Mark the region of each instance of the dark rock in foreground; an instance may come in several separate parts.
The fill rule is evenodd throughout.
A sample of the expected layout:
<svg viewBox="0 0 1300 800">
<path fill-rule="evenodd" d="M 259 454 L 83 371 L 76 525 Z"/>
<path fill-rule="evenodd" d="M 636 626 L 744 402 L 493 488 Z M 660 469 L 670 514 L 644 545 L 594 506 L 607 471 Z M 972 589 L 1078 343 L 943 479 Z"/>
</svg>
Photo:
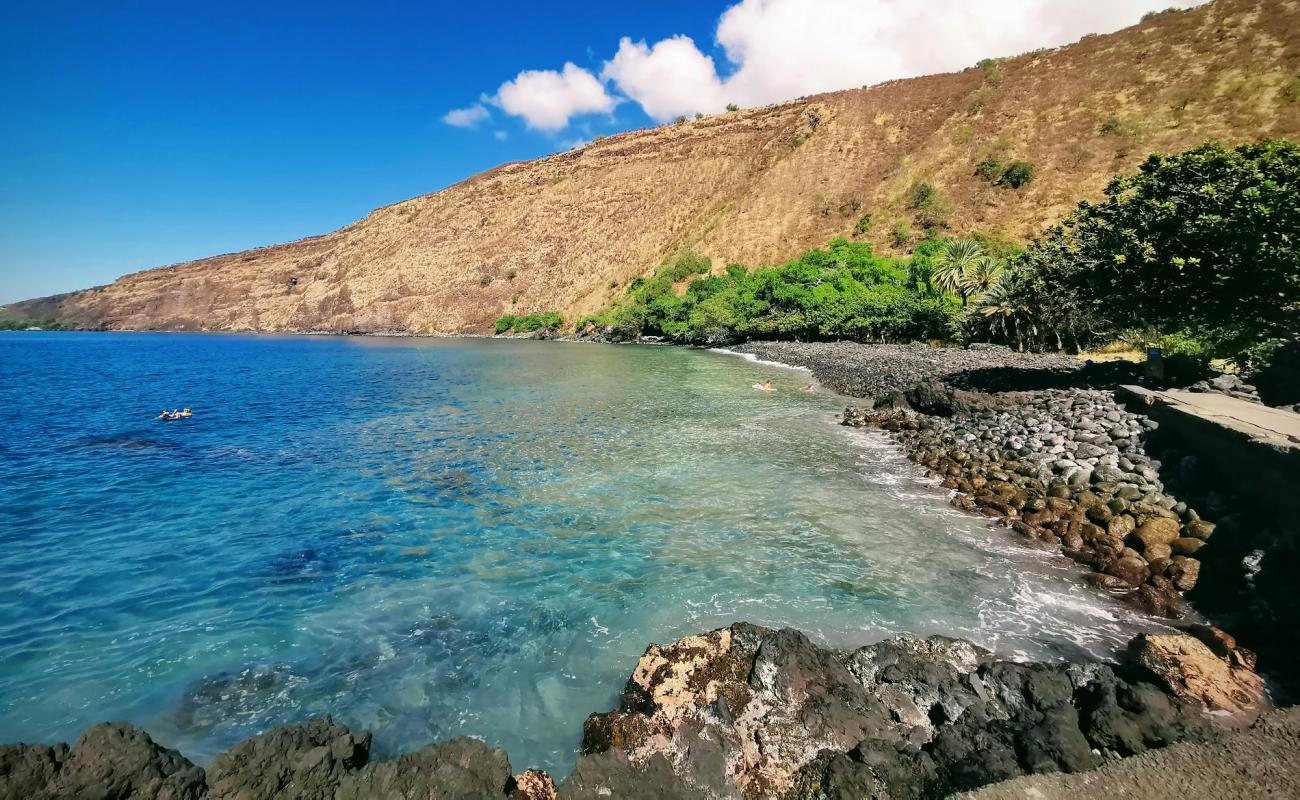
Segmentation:
<svg viewBox="0 0 1300 800">
<path fill-rule="evenodd" d="M 90 727 L 70 749 L 67 745 L 9 745 L 0 747 L 0 800 L 44 800 L 56 798 L 73 798 L 115 800 L 196 800 L 207 795 L 204 772 L 175 751 L 159 746 L 144 732 L 124 723 L 105 723 Z"/>
<path fill-rule="evenodd" d="M 371 742 L 371 734 L 354 735 L 347 727 L 335 724 L 327 715 L 296 726 L 279 728 L 241 742 L 213 760 L 207 771 L 208 797 L 214 800 L 241 800 L 245 798 L 282 796 L 288 792 L 300 797 L 331 797 L 341 780 L 367 764 Z"/>
<path fill-rule="evenodd" d="M 772 631 L 743 623 L 647 650 L 624 691 L 618 711 L 590 716 L 584 728 L 584 753 L 616 753 L 650 773 L 660 773 L 666 760 L 676 778 L 666 796 L 678 796 L 682 782 L 702 796 L 755 798 L 850 797 L 930 798 L 1028 774 L 1090 770 L 1109 760 L 1184 741 L 1208 741 L 1219 735 L 1194 706 L 1177 700 L 1156 683 L 1157 677 L 1132 666 L 1023 664 L 1001 661 L 967 642 L 939 637 L 891 640 L 846 653 L 819 647 L 794 630 Z M 592 758 L 584 755 L 579 773 Z"/>
<path fill-rule="evenodd" d="M 999 660 L 968 642 L 940 637 L 923 640 L 900 638 L 845 652 L 817 646 L 799 632 L 740 624 L 646 649 L 615 711 L 590 716 L 583 730 L 583 756 L 559 789 L 544 772 L 530 770 L 514 776 L 505 752 L 462 737 L 384 762 L 368 762 L 371 738 L 323 717 L 249 738 L 214 759 L 206 772 L 127 723 L 92 726 L 74 746 L 13 745 L 0 748 L 0 800 L 75 798 L 90 800 L 386 800 L 390 798 L 550 800 L 733 798 L 931 798 L 1023 775 L 1090 770 L 1110 760 L 1185 741 L 1213 741 L 1220 733 L 1200 712 L 1200 702 L 1243 700 L 1243 677 L 1231 665 L 1231 637 L 1145 636 L 1134 641 L 1128 666 L 1020 664 Z"/>
<path fill-rule="evenodd" d="M 214 759 L 206 773 L 176 752 L 156 745 L 147 734 L 126 723 L 101 724 L 88 729 L 75 746 L 11 745 L 0 747 L 0 800 L 53 800 L 58 797 L 85 800 L 381 800 L 396 798 L 554 800 L 554 784 L 545 773 L 530 771 L 512 777 L 505 752 L 471 739 L 453 739 L 386 762 L 368 763 L 371 733 L 358 734 L 324 716 L 298 725 L 278 728 L 240 743 Z"/>
<path fill-rule="evenodd" d="M 1024 777 L 988 787 L 960 797 L 982 800 L 1079 800 L 1083 798 L 1131 797 L 1146 800 L 1198 800 L 1202 798 L 1236 798 L 1293 797 L 1300 782 L 1300 761 L 1294 757 L 1300 750 L 1300 707 L 1267 714 L 1249 729 L 1227 733 L 1212 745 L 1185 743 L 1115 762 L 1087 774 Z"/>
</svg>

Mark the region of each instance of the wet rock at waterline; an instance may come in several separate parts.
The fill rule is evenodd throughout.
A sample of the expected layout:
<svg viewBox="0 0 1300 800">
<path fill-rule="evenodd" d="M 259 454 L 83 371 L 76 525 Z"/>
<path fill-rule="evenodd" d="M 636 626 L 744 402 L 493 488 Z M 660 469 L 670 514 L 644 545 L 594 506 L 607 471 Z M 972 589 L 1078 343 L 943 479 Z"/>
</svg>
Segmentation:
<svg viewBox="0 0 1300 800">
<path fill-rule="evenodd" d="M 334 723 L 328 715 L 295 726 L 281 727 L 241 742 L 214 759 L 207 770 L 208 796 L 214 800 L 243 800 L 292 794 L 303 797 L 329 797 L 342 778 L 364 766 L 368 760 L 371 743 L 371 734 L 354 735 L 348 728 Z"/>
<path fill-rule="evenodd" d="M 1208 641 L 1195 636 L 1153 635 L 1141 634 L 1130 643 L 1127 655 L 1128 660 L 1151 673 L 1175 696 L 1185 700 L 1201 703 L 1210 710 L 1227 712 L 1249 721 L 1265 706 L 1265 692 L 1262 679 L 1255 673 L 1253 661 L 1248 654 L 1236 648 L 1230 637 L 1216 629 L 1200 627 L 1197 632 Z"/>
<path fill-rule="evenodd" d="M 950 407 L 959 413 L 935 416 L 891 406 L 878 411 L 874 402 L 845 410 L 844 425 L 878 427 L 894 434 L 911 458 L 958 492 L 954 504 L 989 515 L 1022 536 L 1060 548 L 1065 555 L 1093 569 L 1089 582 L 1125 597 L 1149 613 L 1178 618 L 1186 609 L 1180 593 L 1196 587 L 1201 565 L 1195 556 L 1209 531 L 1195 511 L 1164 493 L 1160 462 L 1147 456 L 1141 438 L 1158 427 L 1154 421 L 1126 411 L 1109 392 L 1090 390 L 1054 390 L 987 395 L 949 391 Z M 943 391 L 935 387 L 909 393 L 928 400 L 932 410 Z"/>
<path fill-rule="evenodd" d="M 646 650 L 624 692 L 618 710 L 590 717 L 584 728 L 584 753 L 625 755 L 632 767 L 670 764 L 676 777 L 706 797 L 935 797 L 1025 774 L 1092 769 L 1105 761 L 1186 740 L 1203 741 L 1215 737 L 1215 730 L 1194 706 L 1179 701 L 1134 669 L 1097 664 L 1071 665 L 1020 664 L 999 660 L 967 642 L 943 638 L 890 640 L 849 652 L 820 648 L 798 632 L 737 625 Z"/>
<path fill-rule="evenodd" d="M 52 746 L 15 744 L 0 747 L 0 800 L 53 800 L 57 798 L 100 798 L 116 800 L 197 800 L 208 795 L 203 772 L 177 752 L 158 745 L 144 732 L 126 723 L 104 723 L 88 728 L 70 749 L 65 743 Z"/>
<path fill-rule="evenodd" d="M 0 798 L 102 797 L 249 800 L 356 800 L 398 797 L 538 800 L 604 798 L 790 798 L 807 796 L 929 798 L 1026 774 L 1090 769 L 1111 760 L 1182 741 L 1211 741 L 1219 731 L 1201 711 L 1200 698 L 1236 698 L 1255 678 L 1229 635 L 1205 627 L 1196 636 L 1141 637 L 1131 645 L 1132 664 L 1025 664 L 1003 661 L 967 642 L 943 637 L 893 639 L 848 652 L 822 647 L 795 631 L 739 624 L 645 650 L 615 710 L 590 716 L 583 730 L 582 754 L 572 774 L 557 788 L 547 773 L 531 770 L 513 776 L 506 754 L 473 739 L 455 739 L 383 762 L 368 762 L 370 737 L 322 717 L 247 739 L 214 759 L 207 773 L 127 724 L 101 725 L 90 729 L 75 746 L 14 745 L 0 748 Z"/>
</svg>

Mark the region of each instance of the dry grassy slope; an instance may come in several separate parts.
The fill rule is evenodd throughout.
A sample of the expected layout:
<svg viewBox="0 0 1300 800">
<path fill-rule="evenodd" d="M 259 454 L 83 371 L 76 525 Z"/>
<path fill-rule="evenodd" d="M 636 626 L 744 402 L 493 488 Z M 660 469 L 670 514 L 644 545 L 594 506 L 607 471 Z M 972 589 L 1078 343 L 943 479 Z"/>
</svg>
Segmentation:
<svg viewBox="0 0 1300 800">
<path fill-rule="evenodd" d="M 893 222 L 910 216 L 902 198 L 913 179 L 928 179 L 952 202 L 951 232 L 991 229 L 1024 239 L 1068 213 L 1078 199 L 1097 196 L 1113 172 L 1131 169 L 1150 151 L 1175 151 L 1213 136 L 1235 142 L 1266 136 L 1300 137 L 1300 0 L 1221 0 L 1195 11 L 1167 14 L 1112 35 L 1089 37 L 1070 47 L 1007 59 L 993 80 L 981 69 L 903 81 L 611 137 L 574 152 L 500 167 L 442 191 L 378 210 L 347 228 L 317 238 L 128 275 L 113 284 L 29 307 L 46 311 L 56 301 L 62 318 L 88 326 L 191 329 L 483 331 L 500 313 L 556 309 L 572 319 L 604 306 L 632 277 L 649 272 L 683 247 L 693 246 L 712 257 L 717 268 L 733 260 L 751 266 L 776 263 L 851 230 L 864 211 L 876 219 L 871 236 L 882 249 Z M 995 188 L 974 176 L 972 167 L 1001 141 L 1004 157 L 1031 160 L 1038 177 L 1020 192 Z M 1117 113 L 1138 125 L 1133 136 L 1104 136 L 1099 123 Z"/>
</svg>

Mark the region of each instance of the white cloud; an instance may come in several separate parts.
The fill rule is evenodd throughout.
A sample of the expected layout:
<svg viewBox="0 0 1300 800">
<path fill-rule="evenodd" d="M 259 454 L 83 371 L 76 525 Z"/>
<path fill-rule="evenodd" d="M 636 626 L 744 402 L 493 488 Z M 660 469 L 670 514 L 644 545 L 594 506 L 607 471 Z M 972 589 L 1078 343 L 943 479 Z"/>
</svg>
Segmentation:
<svg viewBox="0 0 1300 800">
<path fill-rule="evenodd" d="M 480 102 L 468 107 L 449 111 L 442 117 L 442 121 L 446 124 L 458 127 L 471 128 L 488 118 L 489 112 Z"/>
<path fill-rule="evenodd" d="M 590 113 L 606 113 L 612 111 L 617 101 L 606 92 L 604 84 L 588 71 L 567 62 L 561 72 L 550 70 L 529 70 L 521 72 L 516 78 L 501 85 L 492 101 L 511 115 L 522 117 L 530 128 L 546 131 L 556 131 L 566 127 L 573 116 Z"/>
<path fill-rule="evenodd" d="M 620 99 L 605 89 L 610 83 L 655 119 L 666 122 L 676 116 L 719 112 L 729 103 L 750 106 L 779 102 L 806 95 L 876 83 L 886 80 L 960 70 L 986 57 L 999 57 L 1073 42 L 1085 34 L 1110 32 L 1138 21 L 1145 12 L 1198 5 L 1206 0 L 738 0 L 721 15 L 715 41 L 724 56 L 717 61 L 682 34 L 650 44 L 625 36 L 598 77 L 570 62 L 560 70 L 529 70 L 502 84 L 494 96 L 482 96 L 480 104 L 448 113 L 444 121 L 469 127 L 487 117 L 486 102 L 523 119 L 530 128 L 548 132 L 562 131 L 576 115 L 611 112 Z"/>
<path fill-rule="evenodd" d="M 699 51 L 691 38 L 677 35 L 648 48 L 644 41 L 635 42 L 624 36 L 615 57 L 606 63 L 601 74 L 603 80 L 615 82 L 621 90 L 638 102 L 649 116 L 664 121 L 682 114 L 720 111 L 727 104 L 723 97 L 723 85 L 717 74 L 713 60 Z"/>
<path fill-rule="evenodd" d="M 662 121 L 683 113 L 719 111 L 724 104 L 757 105 L 888 80 L 962 69 L 985 57 L 1012 55 L 1032 49 L 1065 44 L 1087 33 L 1112 31 L 1137 21 L 1144 12 L 1167 8 L 1169 0 L 821 0 L 743 0 L 722 14 L 716 35 L 730 68 L 720 74 L 714 63 L 687 37 L 677 36 L 649 46 L 624 37 L 614 58 L 606 63 L 601 77 L 612 81 L 651 116 Z M 1198 4 L 1200 0 L 1183 0 L 1182 7 Z"/>
<path fill-rule="evenodd" d="M 506 141 L 508 138 L 508 133 L 503 130 L 495 130 L 493 136 L 499 141 Z"/>
</svg>

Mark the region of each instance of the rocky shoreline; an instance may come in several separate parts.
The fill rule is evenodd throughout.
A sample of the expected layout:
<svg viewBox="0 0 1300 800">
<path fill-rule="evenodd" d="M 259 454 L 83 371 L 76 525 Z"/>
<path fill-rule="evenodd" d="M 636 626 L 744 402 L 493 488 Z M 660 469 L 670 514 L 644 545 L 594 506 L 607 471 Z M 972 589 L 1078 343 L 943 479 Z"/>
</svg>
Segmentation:
<svg viewBox="0 0 1300 800">
<path fill-rule="evenodd" d="M 1127 363 L 1087 364 L 1066 356 L 1024 354 L 991 345 L 960 349 L 842 343 L 762 342 L 732 348 L 761 359 L 807 368 L 827 387 L 863 400 L 845 410 L 842 424 L 886 431 L 908 456 L 954 492 L 953 505 L 987 515 L 1034 546 L 1056 549 L 1088 569 L 1087 581 L 1154 614 L 1177 619 L 1187 613 L 1186 597 L 1263 657 L 1262 668 L 1287 695 L 1300 692 L 1300 612 L 1291 587 L 1300 566 L 1300 522 L 1283 498 L 1271 504 L 1235 496 L 1212 460 L 1115 397 L 1117 385 L 1140 382 L 1139 366 Z M 1191 389 L 1259 403 L 1255 388 L 1231 375 L 1196 383 Z"/>
<path fill-rule="evenodd" d="M 931 798 L 1027 775 L 1081 771 L 1180 742 L 1215 743 L 1225 735 L 1222 723 L 1201 712 L 1208 707 L 1231 711 L 1238 724 L 1247 724 L 1265 708 L 1261 683 L 1221 631 L 1201 626 L 1188 635 L 1141 635 L 1133 640 L 1121 664 L 1024 664 L 1001 660 L 968 642 L 942 637 L 892 639 L 849 652 L 817 646 L 800 632 L 739 624 L 645 650 L 614 711 L 591 715 L 584 726 L 581 755 L 572 774 L 559 784 L 536 769 L 514 774 L 505 753 L 472 739 L 455 739 L 383 762 L 369 762 L 371 736 L 321 717 L 244 740 L 200 768 L 127 723 L 96 724 L 74 744 L 0 746 L 0 799 L 73 798 L 200 800 L 467 798 L 530 800 L 620 798 Z"/>
</svg>

